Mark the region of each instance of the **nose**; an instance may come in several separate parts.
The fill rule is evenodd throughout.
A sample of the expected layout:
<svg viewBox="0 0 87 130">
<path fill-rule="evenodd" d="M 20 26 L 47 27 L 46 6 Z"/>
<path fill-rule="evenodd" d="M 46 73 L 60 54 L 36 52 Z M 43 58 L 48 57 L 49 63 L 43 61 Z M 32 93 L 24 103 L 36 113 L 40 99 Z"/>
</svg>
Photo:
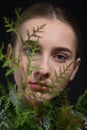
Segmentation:
<svg viewBox="0 0 87 130">
<path fill-rule="evenodd" d="M 38 80 L 43 80 L 48 79 L 50 75 L 49 66 L 48 62 L 46 61 L 41 61 L 39 65 L 38 66 L 39 68 L 38 69 L 34 71 L 34 77 Z"/>
</svg>

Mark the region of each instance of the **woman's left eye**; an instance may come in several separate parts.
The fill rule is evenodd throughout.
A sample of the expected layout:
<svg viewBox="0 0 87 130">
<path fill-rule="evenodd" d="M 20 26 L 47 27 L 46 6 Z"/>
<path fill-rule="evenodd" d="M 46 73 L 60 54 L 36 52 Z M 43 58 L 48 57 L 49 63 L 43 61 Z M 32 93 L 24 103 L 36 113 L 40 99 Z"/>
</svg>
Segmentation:
<svg viewBox="0 0 87 130">
<path fill-rule="evenodd" d="M 54 57 L 57 62 L 65 62 L 67 60 L 67 56 L 66 56 L 62 54 L 58 54 L 54 56 Z"/>
</svg>

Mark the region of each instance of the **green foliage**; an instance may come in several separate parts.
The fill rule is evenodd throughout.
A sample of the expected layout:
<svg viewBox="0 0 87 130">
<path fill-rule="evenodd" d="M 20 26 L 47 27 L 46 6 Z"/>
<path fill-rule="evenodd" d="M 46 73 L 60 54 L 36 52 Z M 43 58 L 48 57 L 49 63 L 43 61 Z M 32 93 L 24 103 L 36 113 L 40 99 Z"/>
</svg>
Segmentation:
<svg viewBox="0 0 87 130">
<path fill-rule="evenodd" d="M 7 54 L 4 54 L 4 43 L 2 41 L 2 45 L 0 51 L 0 61 L 3 61 L 3 66 L 1 67 L 6 68 L 7 68 L 6 76 L 11 75 L 16 69 L 17 71 L 18 64 L 16 59 L 14 57 L 14 65 L 15 63 L 14 67 L 11 67 L 11 62 Z"/>
<path fill-rule="evenodd" d="M 43 108 L 39 108 L 39 106 L 36 107 L 36 109 L 31 109 L 27 103 L 21 101 L 17 94 L 13 89 L 8 96 L 2 96 L 0 103 L 2 104 L 3 102 L 4 106 L 3 105 L 6 114 L 6 118 L 7 118 L 5 123 L 7 124 L 8 128 L 7 130 L 12 130 L 10 129 L 17 130 L 24 128 L 23 129 L 23 130 L 27 130 L 29 128 L 31 130 L 44 130 L 44 127 L 42 126 L 43 120 L 46 123 L 48 122 L 49 124 L 49 122 L 52 123 L 47 126 L 49 129 L 47 130 L 54 130 L 52 129 L 61 130 L 77 130 L 78 126 L 79 123 L 80 125 L 81 119 L 79 119 L 80 115 L 79 117 L 74 115 L 72 112 L 72 106 L 68 106 L 64 105 L 64 100 L 66 100 L 66 95 L 65 97 L 63 92 L 63 94 L 58 96 L 55 100 L 55 102 L 53 99 L 53 102 L 48 104 L 48 105 L 43 104 Z M 37 108 L 38 110 L 38 111 L 36 110 Z M 42 119 L 44 119 L 45 116 L 45 120 Z M 4 125 L 3 129 L 5 127 Z M 61 107 L 60 105 L 61 102 Z"/>
<path fill-rule="evenodd" d="M 16 28 L 13 27 L 14 23 L 13 21 L 9 21 L 11 20 L 6 17 L 4 17 L 5 25 L 6 29 L 7 28 L 6 32 L 13 32 L 17 34 L 17 32 Z"/>
<path fill-rule="evenodd" d="M 78 102 L 76 106 L 76 109 L 85 116 L 87 116 L 87 90 L 85 90 L 85 92 L 79 97 Z"/>
<path fill-rule="evenodd" d="M 4 52 L 3 54 L 4 46 L 4 42 L 2 42 L 2 45 L 0 49 L 0 61 L 4 61 L 3 60 L 5 57 Z"/>
</svg>

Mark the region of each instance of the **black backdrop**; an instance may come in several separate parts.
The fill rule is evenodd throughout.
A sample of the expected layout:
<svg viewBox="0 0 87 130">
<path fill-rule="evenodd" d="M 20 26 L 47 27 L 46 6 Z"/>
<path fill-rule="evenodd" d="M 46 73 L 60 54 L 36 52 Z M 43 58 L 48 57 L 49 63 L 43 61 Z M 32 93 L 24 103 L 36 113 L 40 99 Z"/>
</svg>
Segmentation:
<svg viewBox="0 0 87 130">
<path fill-rule="evenodd" d="M 8 39 L 9 39 L 9 35 L 5 32 L 7 30 L 5 30 L 3 18 L 4 16 L 14 20 L 15 16 L 14 12 L 15 8 L 20 7 L 24 8 L 23 9 L 35 3 L 40 2 L 48 2 L 50 1 L 52 4 L 59 5 L 57 4 L 61 5 L 66 8 L 70 9 L 72 12 L 76 17 L 80 24 L 81 30 L 83 35 L 84 43 L 84 48 L 83 52 L 81 65 L 79 70 L 73 82 L 69 84 L 68 88 L 69 86 L 70 88 L 69 92 L 68 96 L 69 94 L 69 99 L 71 102 L 71 104 L 77 103 L 76 102 L 78 98 L 78 96 L 80 96 L 84 91 L 87 87 L 87 76 L 86 78 L 87 70 L 87 36 L 86 38 L 87 30 L 87 21 L 86 19 L 87 17 L 86 11 L 87 12 L 86 6 L 87 8 L 86 0 L 4 0 L 0 0 L 0 47 L 3 40 L 5 44 L 5 48 L 7 47 Z M 5 77 L 5 69 L 2 68 L 2 63 L 0 63 L 0 82 L 5 86 L 6 86 Z M 6 52 L 6 48 L 4 51 Z"/>
</svg>

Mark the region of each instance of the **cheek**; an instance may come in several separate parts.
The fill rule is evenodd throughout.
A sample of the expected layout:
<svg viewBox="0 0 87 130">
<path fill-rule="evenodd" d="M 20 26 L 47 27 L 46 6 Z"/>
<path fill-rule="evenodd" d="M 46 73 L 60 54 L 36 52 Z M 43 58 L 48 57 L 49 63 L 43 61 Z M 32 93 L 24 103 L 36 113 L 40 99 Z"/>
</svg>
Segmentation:
<svg viewBox="0 0 87 130">
<path fill-rule="evenodd" d="M 27 66 L 28 62 L 26 57 L 22 57 L 20 61 L 20 64 L 19 65 L 22 70 L 27 71 Z"/>
<path fill-rule="evenodd" d="M 14 73 L 14 77 L 17 85 L 20 86 L 21 79 L 25 80 L 27 76 L 26 73 L 27 75 L 27 59 L 25 58 L 21 58 L 20 61 L 19 65 L 18 63 L 18 68 L 17 69 Z"/>
<path fill-rule="evenodd" d="M 52 63 L 51 67 L 52 71 L 51 76 L 55 79 L 58 77 L 63 80 L 65 79 L 66 80 L 70 80 L 70 76 L 72 75 L 74 67 L 74 63 L 70 62 L 71 63 L 64 63 L 66 64 L 60 63 Z"/>
<path fill-rule="evenodd" d="M 55 77 L 55 74 L 58 75 L 60 74 L 61 67 L 64 65 L 61 64 L 51 60 L 49 64 L 50 72 L 52 77 Z"/>
<path fill-rule="evenodd" d="M 50 79 L 54 79 L 53 82 L 53 83 L 55 87 L 54 91 L 59 93 L 60 92 L 64 89 L 65 89 L 68 84 L 70 80 L 70 78 L 72 74 L 74 66 L 73 64 L 69 65 L 71 64 L 67 65 L 65 65 L 61 64 L 63 65 L 59 64 L 58 65 L 56 64 L 52 66 L 56 69 L 52 71 L 52 76 L 51 74 L 52 78 Z"/>
<path fill-rule="evenodd" d="M 26 57 L 22 57 L 19 64 L 19 69 L 23 79 L 26 80 L 27 80 L 27 71 L 28 61 Z"/>
</svg>

